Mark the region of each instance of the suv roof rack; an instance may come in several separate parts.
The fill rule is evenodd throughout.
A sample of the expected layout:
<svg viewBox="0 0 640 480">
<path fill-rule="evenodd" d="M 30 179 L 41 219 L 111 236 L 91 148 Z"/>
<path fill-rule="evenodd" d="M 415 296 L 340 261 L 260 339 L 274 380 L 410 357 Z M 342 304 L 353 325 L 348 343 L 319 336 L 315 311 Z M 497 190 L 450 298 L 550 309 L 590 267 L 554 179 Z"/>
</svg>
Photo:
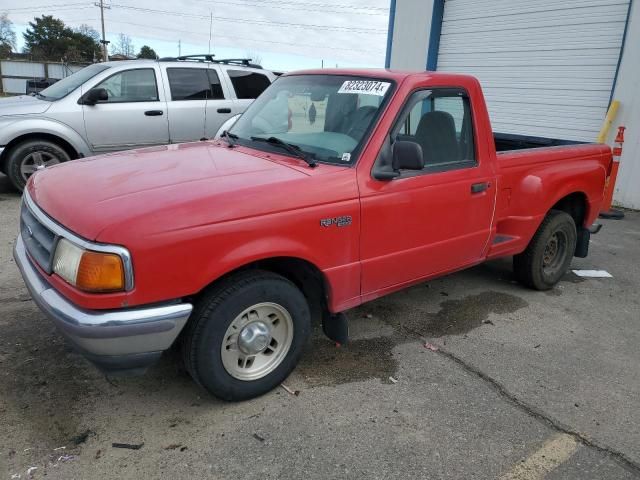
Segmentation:
<svg viewBox="0 0 640 480">
<path fill-rule="evenodd" d="M 252 63 L 250 58 L 239 58 L 219 59 L 215 59 L 213 54 L 195 54 L 191 55 L 184 55 L 176 57 L 164 57 L 159 59 L 159 61 L 187 61 L 206 62 L 229 65 L 240 65 L 248 67 L 262 69 L 262 66 L 258 64 Z"/>
</svg>

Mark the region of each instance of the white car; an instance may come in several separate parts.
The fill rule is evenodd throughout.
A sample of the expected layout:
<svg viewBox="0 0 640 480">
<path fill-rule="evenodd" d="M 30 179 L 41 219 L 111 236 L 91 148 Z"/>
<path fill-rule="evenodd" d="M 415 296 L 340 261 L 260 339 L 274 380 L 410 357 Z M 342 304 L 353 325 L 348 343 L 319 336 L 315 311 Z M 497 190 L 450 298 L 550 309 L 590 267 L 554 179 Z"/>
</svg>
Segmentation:
<svg viewBox="0 0 640 480">
<path fill-rule="evenodd" d="M 212 138 L 224 123 L 239 114 L 277 78 L 275 74 L 251 63 L 248 59 L 215 60 L 210 54 L 167 59 L 122 61 L 93 64 L 61 80 L 35 95 L 0 99 L 0 170 L 8 176 L 15 187 L 22 191 L 29 176 L 38 169 L 69 160 L 107 152 L 162 144 L 186 142 Z"/>
</svg>

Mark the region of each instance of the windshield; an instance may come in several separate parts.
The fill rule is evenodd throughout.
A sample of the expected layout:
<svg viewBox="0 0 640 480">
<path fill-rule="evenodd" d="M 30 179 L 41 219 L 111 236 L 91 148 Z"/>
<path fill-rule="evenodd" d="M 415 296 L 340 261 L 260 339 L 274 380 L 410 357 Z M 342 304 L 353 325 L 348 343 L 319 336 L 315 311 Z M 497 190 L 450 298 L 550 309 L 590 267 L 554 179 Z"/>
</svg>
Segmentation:
<svg viewBox="0 0 640 480">
<path fill-rule="evenodd" d="M 274 137 L 296 147 L 308 157 L 318 161 L 344 164 L 353 162 L 358 151 L 375 121 L 382 105 L 390 94 L 391 82 L 359 77 L 331 75 L 293 75 L 279 78 L 251 105 L 229 131 L 238 137 L 238 142 L 257 148 L 273 148 L 273 142 L 268 143 L 260 140 Z"/>
<path fill-rule="evenodd" d="M 69 76 L 62 79 L 40 92 L 39 96 L 43 97 L 47 100 L 57 100 L 64 97 L 76 89 L 85 82 L 99 73 L 111 67 L 103 64 L 93 64 L 78 71 Z"/>
</svg>

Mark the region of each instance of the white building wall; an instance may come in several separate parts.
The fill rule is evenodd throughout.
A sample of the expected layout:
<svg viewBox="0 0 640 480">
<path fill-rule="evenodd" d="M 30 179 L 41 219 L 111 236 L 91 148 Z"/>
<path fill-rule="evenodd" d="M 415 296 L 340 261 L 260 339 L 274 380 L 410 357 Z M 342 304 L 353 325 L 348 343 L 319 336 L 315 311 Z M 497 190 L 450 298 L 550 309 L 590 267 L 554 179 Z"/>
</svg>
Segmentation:
<svg viewBox="0 0 640 480">
<path fill-rule="evenodd" d="M 613 97 L 621 102 L 617 116 L 609 133 L 608 144 L 613 146 L 613 141 L 617 132 L 617 126 L 621 125 L 626 127 L 621 164 L 614 192 L 614 203 L 629 208 L 640 209 L 640 8 L 639 1 L 635 0 L 632 3 L 625 44 Z"/>
<path fill-rule="evenodd" d="M 612 145 L 619 124 L 627 127 L 620 169 L 614 195 L 614 203 L 629 208 L 640 209 L 640 11 L 639 0 L 634 0 L 632 4 L 625 43 L 613 98 L 620 101 L 621 105 L 609 135 L 608 144 Z M 425 70 L 434 0 L 396 0 L 395 20 L 392 39 L 390 65 L 391 69 Z"/>
<path fill-rule="evenodd" d="M 433 0 L 397 0 L 392 44 L 390 68 L 398 70 L 425 70 L 429 40 L 430 27 L 433 8 Z"/>
</svg>

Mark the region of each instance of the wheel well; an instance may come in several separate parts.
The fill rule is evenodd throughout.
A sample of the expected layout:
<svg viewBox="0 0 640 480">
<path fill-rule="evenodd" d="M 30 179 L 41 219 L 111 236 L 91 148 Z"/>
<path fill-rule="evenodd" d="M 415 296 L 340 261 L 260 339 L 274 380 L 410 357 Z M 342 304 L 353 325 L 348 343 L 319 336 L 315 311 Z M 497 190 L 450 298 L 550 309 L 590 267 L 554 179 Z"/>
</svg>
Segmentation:
<svg viewBox="0 0 640 480">
<path fill-rule="evenodd" d="M 55 144 L 62 148 L 68 154 L 71 159 L 75 159 L 79 158 L 79 154 L 71 144 L 62 138 L 52 134 L 36 132 L 22 135 L 11 140 L 5 147 L 2 159 L 3 163 L 7 156 L 7 153 L 16 145 L 25 141 L 36 140 L 45 140 Z"/>
<path fill-rule="evenodd" d="M 274 257 L 261 260 L 248 264 L 229 272 L 212 283 L 216 283 L 240 271 L 253 270 L 251 269 L 269 271 L 280 275 L 286 278 L 296 285 L 302 292 L 308 301 L 313 323 L 320 322 L 323 314 L 327 309 L 327 301 L 328 289 L 325 278 L 321 271 L 313 264 L 305 260 L 294 257 Z"/>
<path fill-rule="evenodd" d="M 577 228 L 584 226 L 584 222 L 587 214 L 587 202 L 586 195 L 581 192 L 575 192 L 568 195 L 559 200 L 552 208 L 552 210 L 558 210 L 566 212 L 573 218 Z"/>
</svg>

